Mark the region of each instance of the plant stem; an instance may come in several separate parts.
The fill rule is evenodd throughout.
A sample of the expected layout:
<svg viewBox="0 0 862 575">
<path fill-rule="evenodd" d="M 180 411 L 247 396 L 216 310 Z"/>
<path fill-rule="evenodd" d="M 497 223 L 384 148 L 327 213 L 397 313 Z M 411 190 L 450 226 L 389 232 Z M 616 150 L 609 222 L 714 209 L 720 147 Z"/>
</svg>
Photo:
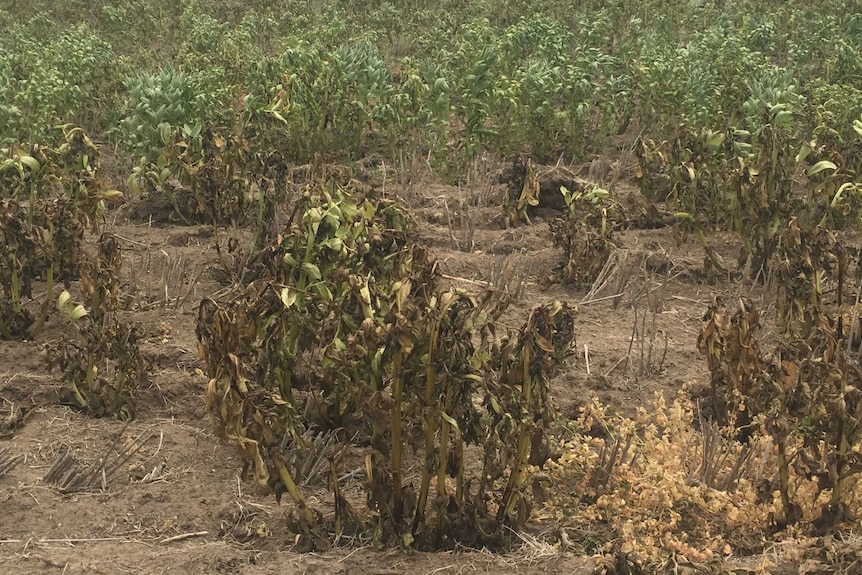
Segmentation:
<svg viewBox="0 0 862 575">
<path fill-rule="evenodd" d="M 70 387 L 76 400 L 79 402 L 80 407 L 86 408 L 88 404 L 82 395 L 77 385 L 73 381 L 70 385 Z"/>
<path fill-rule="evenodd" d="M 463 513 L 464 507 L 464 441 L 460 432 L 456 431 L 455 450 L 457 470 L 456 471 L 456 475 L 455 498 L 460 512 Z"/>
<path fill-rule="evenodd" d="M 289 494 L 299 510 L 303 517 L 307 522 L 309 527 L 314 528 L 316 524 L 315 520 L 310 508 L 307 505 L 298 488 L 292 478 L 285 464 L 278 455 L 273 455 L 273 461 L 280 478 L 284 484 Z"/>
<path fill-rule="evenodd" d="M 499 507 L 496 523 L 499 530 L 505 517 L 512 511 L 517 500 L 516 492 L 523 484 L 526 465 L 531 438 L 528 425 L 524 418 L 530 416 L 530 407 L 532 399 L 532 381 L 530 372 L 531 354 L 531 343 L 526 343 L 523 348 L 522 355 L 522 372 L 523 372 L 521 409 L 523 414 L 518 426 L 518 439 L 516 455 L 505 491 Z"/>
<path fill-rule="evenodd" d="M 174 211 L 180 218 L 185 225 L 189 226 L 193 225 L 191 221 L 183 214 L 177 202 L 176 196 L 173 192 L 169 192 L 165 190 L 164 193 L 168 198 L 172 206 Z"/>
<path fill-rule="evenodd" d="M 32 331 L 33 335 L 40 333 L 47 319 L 50 307 L 53 301 L 54 271 L 54 264 L 53 262 L 49 264 L 47 271 L 46 286 L 46 298 L 44 304 L 43 302 L 41 313 L 37 324 Z"/>
<path fill-rule="evenodd" d="M 436 489 L 441 506 L 438 510 L 437 521 L 437 533 L 436 535 L 439 546 L 445 525 L 447 496 L 446 491 L 446 468 L 448 460 L 448 449 L 450 429 L 450 424 L 445 418 L 441 418 L 440 426 L 439 449 L 439 457 L 437 471 L 437 485 Z"/>
<path fill-rule="evenodd" d="M 779 470 L 779 485 L 785 517 L 785 520 L 790 521 L 792 505 L 790 497 L 790 488 L 788 463 L 786 455 L 786 450 L 785 439 L 778 437 L 777 442 L 778 451 L 777 458 L 777 462 Z"/>
<path fill-rule="evenodd" d="M 19 263 L 17 258 L 13 255 L 11 258 L 11 302 L 15 311 L 20 311 L 21 308 L 20 303 L 20 289 L 18 271 L 18 267 Z"/>
<path fill-rule="evenodd" d="M 287 350 L 287 355 L 291 363 L 295 360 L 297 353 L 298 337 L 299 333 L 300 319 L 305 314 L 299 313 L 304 309 L 304 305 L 291 311 L 291 323 L 288 335 Z M 284 399 L 289 400 L 292 396 L 292 369 L 283 370 L 280 385 L 280 390 Z M 305 253 L 303 259 L 303 263 L 311 263 L 316 233 L 316 227 L 312 224 L 307 231 L 308 234 L 306 242 Z M 299 298 L 305 298 L 307 295 L 305 290 L 308 279 L 304 266 L 300 265 L 299 279 L 297 285 L 297 301 L 294 305 L 299 306 Z"/>
<path fill-rule="evenodd" d="M 396 525 L 400 525 L 403 516 L 401 476 L 402 460 L 402 431 L 401 412 L 403 393 L 403 380 L 402 365 L 404 352 L 399 346 L 393 354 L 392 406 L 391 411 L 391 459 L 393 490 L 393 519 Z"/>
<path fill-rule="evenodd" d="M 850 447 L 846 432 L 846 414 L 841 413 L 840 417 L 838 431 L 835 438 L 837 451 L 836 472 L 836 477 L 831 496 L 830 503 L 830 508 L 837 509 L 842 497 L 845 480 L 844 475 L 844 469 L 848 451 Z M 845 397 L 847 381 L 846 369 L 842 369 L 840 397 Z"/>
<path fill-rule="evenodd" d="M 54 223 L 51 217 L 47 216 L 47 239 L 48 243 L 51 247 L 51 262 L 48 267 L 47 274 L 46 298 L 43 304 L 39 320 L 32 332 L 37 335 L 42 329 L 49 313 L 49 307 L 53 301 L 54 269 L 54 256 L 57 252 L 54 242 Z"/>
<path fill-rule="evenodd" d="M 437 413 L 436 408 L 432 407 L 433 393 L 436 384 L 437 374 L 435 365 L 439 335 L 440 322 L 439 317 L 434 323 L 430 337 L 428 356 L 428 364 L 426 370 L 425 395 L 425 463 L 423 469 L 421 484 L 412 529 L 414 534 L 424 519 L 431 479 L 434 449 L 434 440 L 437 423 Z"/>
<path fill-rule="evenodd" d="M 36 206 L 36 188 L 35 181 L 31 181 L 30 186 L 30 198 L 29 196 L 30 203 L 27 215 L 27 223 L 28 233 L 32 233 L 33 221 L 33 216 Z"/>
</svg>

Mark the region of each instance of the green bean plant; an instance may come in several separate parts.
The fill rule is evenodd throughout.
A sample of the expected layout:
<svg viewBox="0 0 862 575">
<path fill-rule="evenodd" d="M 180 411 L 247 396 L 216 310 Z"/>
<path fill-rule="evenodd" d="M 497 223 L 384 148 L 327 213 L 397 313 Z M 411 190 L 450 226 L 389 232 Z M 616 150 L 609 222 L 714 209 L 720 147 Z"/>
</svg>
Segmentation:
<svg viewBox="0 0 862 575">
<path fill-rule="evenodd" d="M 200 81 L 190 74 L 171 69 L 165 69 L 156 74 L 140 73 L 127 77 L 124 82 L 128 95 L 123 116 L 114 132 L 124 147 L 135 157 L 142 157 L 155 162 L 165 147 L 171 144 L 175 132 L 180 129 L 193 136 L 201 131 L 203 122 L 209 118 L 216 100 L 214 95 L 206 91 Z"/>
<path fill-rule="evenodd" d="M 857 228 L 862 220 L 862 200 L 860 184 L 860 172 L 862 164 L 858 159 L 857 152 L 862 149 L 862 116 L 852 122 L 852 135 L 845 139 L 833 128 L 829 127 L 830 114 L 826 113 L 826 119 L 815 129 L 813 138 L 803 144 L 796 158 L 797 163 L 807 167 L 805 174 L 808 181 L 807 192 L 808 208 L 812 219 L 819 218 L 821 225 L 831 229 Z"/>
<path fill-rule="evenodd" d="M 346 100 L 347 105 L 342 117 L 334 118 L 335 128 L 351 143 L 350 150 L 357 157 L 367 152 L 365 145 L 366 135 L 371 136 L 381 129 L 385 134 L 387 126 L 395 120 L 395 111 L 393 107 L 393 99 L 396 92 L 389 70 L 376 47 L 365 41 L 351 45 L 342 47 L 334 55 L 334 74 L 340 96 Z"/>
<path fill-rule="evenodd" d="M 748 157 L 739 155 L 730 167 L 729 187 L 735 195 L 734 212 L 734 226 L 740 235 L 743 242 L 745 253 L 743 272 L 748 277 L 765 277 L 768 272 L 768 263 L 775 249 L 777 236 L 782 228 L 782 222 L 786 222 L 792 205 L 790 198 L 796 156 L 791 152 L 792 138 L 792 112 L 781 104 L 764 111 L 764 124 L 758 131 L 751 134 L 751 151 Z M 745 131 L 737 131 L 741 141 L 745 139 Z"/>
<path fill-rule="evenodd" d="M 0 82 L 0 93 L 6 93 L 0 112 L 0 141 L 6 142 L 43 143 L 54 144 L 57 137 L 56 125 L 71 122 L 86 126 L 90 130 L 106 128 L 115 105 L 122 65 L 116 58 L 112 47 L 86 25 L 62 26 L 56 24 L 41 14 L 11 26 L 0 40 L 0 60 L 6 63 L 0 67 L 3 78 Z"/>
</svg>

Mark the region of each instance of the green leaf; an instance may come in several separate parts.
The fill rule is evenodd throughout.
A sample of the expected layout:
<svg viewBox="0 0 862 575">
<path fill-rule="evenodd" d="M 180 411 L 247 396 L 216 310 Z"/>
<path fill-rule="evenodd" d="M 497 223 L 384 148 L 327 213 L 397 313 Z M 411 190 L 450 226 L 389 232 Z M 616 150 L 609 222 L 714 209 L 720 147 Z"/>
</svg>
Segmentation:
<svg viewBox="0 0 862 575">
<path fill-rule="evenodd" d="M 803 144 L 796 156 L 795 160 L 797 164 L 803 162 L 810 154 L 813 150 L 809 144 Z"/>
<path fill-rule="evenodd" d="M 836 171 L 838 169 L 836 165 L 832 162 L 828 160 L 822 160 L 815 164 L 807 171 L 807 175 L 810 177 L 815 175 L 826 170 Z"/>
<path fill-rule="evenodd" d="M 22 163 L 30 168 L 34 172 L 38 172 L 40 169 L 40 165 L 38 161 L 34 157 L 27 155 L 22 155 L 19 159 Z"/>
<path fill-rule="evenodd" d="M 137 181 L 136 177 L 133 176 L 128 180 L 127 185 L 135 196 L 140 196 L 141 192 L 140 187 Z"/>
<path fill-rule="evenodd" d="M 75 321 L 89 314 L 84 306 L 80 304 L 77 304 L 68 311 L 69 317 L 74 321 Z"/>
<path fill-rule="evenodd" d="M 452 427 L 460 433 L 460 429 L 457 423 L 453 418 L 443 411 L 440 411 L 440 414 L 441 418 L 451 425 Z"/>
<path fill-rule="evenodd" d="M 292 289 L 289 287 L 284 287 L 281 291 L 281 300 L 285 307 L 289 308 L 293 306 L 297 298 L 297 291 Z"/>
<path fill-rule="evenodd" d="M 98 193 L 99 197 L 109 202 L 114 202 L 118 201 L 123 197 L 123 193 L 118 190 L 113 189 L 109 190 L 104 190 Z"/>
<path fill-rule="evenodd" d="M 371 365 L 372 373 L 378 376 L 381 372 L 382 357 L 386 347 L 380 347 L 376 352 L 372 360 Z"/>
<path fill-rule="evenodd" d="M 329 301 L 333 301 L 333 296 L 329 288 L 323 283 L 314 284 L 314 288 L 317 292 L 324 300 Z"/>
<path fill-rule="evenodd" d="M 351 220 L 355 218 L 358 212 L 357 206 L 354 204 L 346 201 L 341 204 L 341 209 L 343 216 L 345 220 Z"/>
<path fill-rule="evenodd" d="M 591 190 L 586 194 L 585 193 L 585 198 L 592 202 L 592 203 L 596 203 L 599 199 L 608 198 L 610 195 L 609 191 L 599 187 L 600 186 L 593 186 Z"/>
<path fill-rule="evenodd" d="M 347 225 L 343 225 L 338 228 L 335 232 L 334 237 L 339 239 L 343 241 L 343 240 L 347 238 L 350 232 L 351 226 Z"/>
<path fill-rule="evenodd" d="M 849 189 L 855 189 L 859 185 L 852 182 L 845 182 L 836 192 L 830 204 L 830 207 L 835 208 L 839 203 L 844 192 Z"/>
<path fill-rule="evenodd" d="M 792 121 L 793 113 L 788 110 L 783 110 L 776 113 L 773 122 L 773 124 L 779 127 L 788 127 Z"/>
<path fill-rule="evenodd" d="M 71 299 L 71 295 L 68 291 L 64 290 L 59 294 L 58 299 L 58 309 L 62 311 L 68 304 Z"/>
<path fill-rule="evenodd" d="M 343 246 L 343 242 L 341 238 L 337 237 L 332 237 L 321 243 L 321 245 L 334 251 L 340 252 Z"/>
<path fill-rule="evenodd" d="M 303 262 L 301 268 L 308 276 L 314 280 L 320 280 L 322 276 L 320 270 L 318 266 L 312 263 L 308 262 Z"/>
<path fill-rule="evenodd" d="M 744 154 L 748 154 L 752 150 L 753 146 L 746 142 L 734 142 L 734 149 L 739 153 Z"/>
<path fill-rule="evenodd" d="M 696 173 L 694 168 L 691 164 L 687 163 L 682 165 L 684 169 L 685 169 L 690 181 L 694 181 L 696 178 Z"/>
<path fill-rule="evenodd" d="M 711 132 L 707 138 L 707 147 L 718 147 L 724 142 L 726 135 L 724 132 Z"/>
<path fill-rule="evenodd" d="M 86 309 L 83 305 L 79 304 L 76 305 L 71 302 L 71 296 L 68 291 L 64 290 L 58 297 L 58 308 L 60 312 L 66 314 L 73 322 L 87 315 L 88 313 Z"/>
</svg>

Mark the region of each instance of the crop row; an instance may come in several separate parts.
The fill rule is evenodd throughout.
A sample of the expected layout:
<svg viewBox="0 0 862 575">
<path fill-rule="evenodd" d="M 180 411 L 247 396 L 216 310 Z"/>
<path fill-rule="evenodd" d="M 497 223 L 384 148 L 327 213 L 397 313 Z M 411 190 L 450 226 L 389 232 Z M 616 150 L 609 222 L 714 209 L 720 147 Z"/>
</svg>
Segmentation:
<svg viewBox="0 0 862 575">
<path fill-rule="evenodd" d="M 815 9 L 799 3 L 730 3 L 645 3 L 571 7 L 539 2 L 528 10 L 518 2 L 490 3 L 475 0 L 457 8 L 443 1 L 416 10 L 394 2 L 371 8 L 336 2 L 323 7 L 297 1 L 258 8 L 212 6 L 205 2 L 158 3 L 130 1 L 123 7 L 82 5 L 76 15 L 49 4 L 38 16 L 7 15 L 0 49 L 0 138 L 7 141 L 53 141 L 60 135 L 52 126 L 71 121 L 108 138 L 136 157 L 156 158 L 170 133 L 185 126 L 231 125 L 248 112 L 270 112 L 284 124 L 281 146 L 297 162 L 319 155 L 345 160 L 373 153 L 427 157 L 461 175 L 464 165 L 484 149 L 500 153 L 527 152 L 539 158 L 580 157 L 606 149 L 616 134 L 635 131 L 657 139 L 667 137 L 682 123 L 694 129 L 734 127 L 754 131 L 764 124 L 764 110 L 781 104 L 801 119 L 800 131 L 818 129 L 846 137 L 862 109 L 862 16 L 844 13 L 837 2 Z"/>
</svg>

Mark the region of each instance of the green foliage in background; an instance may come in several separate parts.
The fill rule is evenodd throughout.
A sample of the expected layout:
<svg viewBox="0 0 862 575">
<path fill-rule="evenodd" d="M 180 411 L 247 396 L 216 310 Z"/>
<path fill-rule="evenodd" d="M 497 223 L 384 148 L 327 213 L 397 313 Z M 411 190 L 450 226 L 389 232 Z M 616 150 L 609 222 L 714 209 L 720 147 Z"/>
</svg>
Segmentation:
<svg viewBox="0 0 862 575">
<path fill-rule="evenodd" d="M 577 3 L 471 0 L 467 3 L 442 0 L 417 5 L 397 0 L 371 6 L 343 0 L 325 3 L 308 0 L 276 1 L 260 5 L 202 0 L 103 3 L 35 1 L 30 12 L 0 13 L 0 139 L 35 142 L 60 136 L 51 126 L 72 120 L 134 155 L 155 159 L 168 141 L 168 133 L 196 125 L 229 127 L 255 113 L 268 113 L 279 125 L 269 125 L 267 139 L 294 161 L 306 162 L 318 157 L 341 160 L 373 155 L 423 157 L 458 178 L 481 153 L 528 153 L 538 160 L 583 159 L 619 144 L 618 135 L 645 135 L 657 141 L 673 137 L 679 126 L 720 131 L 731 127 L 756 132 L 769 122 L 764 111 L 780 104 L 796 116 L 794 139 L 798 144 L 817 130 L 818 141 L 847 141 L 853 121 L 862 113 L 862 17 L 835 0 L 815 8 L 800 2 L 658 2 Z"/>
<path fill-rule="evenodd" d="M 70 122 L 81 124 L 91 129 L 104 129 L 114 114 L 121 67 L 111 47 L 85 24 L 59 26 L 42 15 L 8 26 L 0 39 L 0 141 L 24 141 L 53 140 L 63 136 L 59 130 L 52 130 L 53 126 Z"/>
</svg>

